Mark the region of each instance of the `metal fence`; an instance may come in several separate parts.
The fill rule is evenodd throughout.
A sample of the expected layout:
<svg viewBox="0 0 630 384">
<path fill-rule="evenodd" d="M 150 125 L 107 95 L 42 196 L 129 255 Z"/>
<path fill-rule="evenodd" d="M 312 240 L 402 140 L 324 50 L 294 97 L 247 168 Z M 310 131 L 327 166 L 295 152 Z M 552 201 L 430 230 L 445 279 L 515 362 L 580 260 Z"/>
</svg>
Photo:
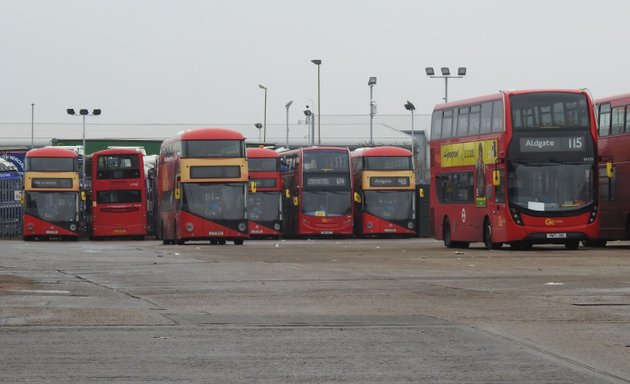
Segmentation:
<svg viewBox="0 0 630 384">
<path fill-rule="evenodd" d="M 0 178 L 0 239 L 20 238 L 22 234 L 22 206 L 21 202 L 22 190 L 22 178 L 19 176 L 12 177 Z"/>
</svg>

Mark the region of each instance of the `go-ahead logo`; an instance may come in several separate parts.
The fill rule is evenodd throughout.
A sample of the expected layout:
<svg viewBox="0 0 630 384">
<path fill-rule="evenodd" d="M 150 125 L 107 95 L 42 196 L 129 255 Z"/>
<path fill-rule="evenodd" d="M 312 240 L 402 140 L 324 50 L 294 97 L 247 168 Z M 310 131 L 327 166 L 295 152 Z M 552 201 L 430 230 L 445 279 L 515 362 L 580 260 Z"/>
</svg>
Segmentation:
<svg viewBox="0 0 630 384">
<path fill-rule="evenodd" d="M 563 224 L 564 222 L 563 220 L 559 219 L 546 218 L 544 222 L 546 226 L 555 226 Z"/>
</svg>

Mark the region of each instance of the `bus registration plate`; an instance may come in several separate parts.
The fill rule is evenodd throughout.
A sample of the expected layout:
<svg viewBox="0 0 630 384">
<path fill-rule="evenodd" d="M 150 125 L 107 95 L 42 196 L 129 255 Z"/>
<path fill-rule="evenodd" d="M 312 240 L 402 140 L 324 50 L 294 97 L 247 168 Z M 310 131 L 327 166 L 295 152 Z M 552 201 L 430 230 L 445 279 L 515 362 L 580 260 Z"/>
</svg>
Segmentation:
<svg viewBox="0 0 630 384">
<path fill-rule="evenodd" d="M 563 239 L 567 237 L 567 234 L 565 233 L 547 233 L 546 236 L 549 239 Z"/>
</svg>

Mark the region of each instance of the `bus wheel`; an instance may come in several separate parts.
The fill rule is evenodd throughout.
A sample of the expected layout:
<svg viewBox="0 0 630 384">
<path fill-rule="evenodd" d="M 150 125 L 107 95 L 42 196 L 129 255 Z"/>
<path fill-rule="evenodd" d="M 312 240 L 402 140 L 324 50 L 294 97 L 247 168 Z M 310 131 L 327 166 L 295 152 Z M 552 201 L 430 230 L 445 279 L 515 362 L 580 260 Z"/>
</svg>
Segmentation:
<svg viewBox="0 0 630 384">
<path fill-rule="evenodd" d="M 218 240 L 210 240 L 210 244 L 212 245 L 216 245 L 218 244 Z"/>
<path fill-rule="evenodd" d="M 578 249 L 579 245 L 579 241 L 577 240 L 572 240 L 565 243 L 565 245 L 566 249 L 570 250 L 574 250 Z"/>
<path fill-rule="evenodd" d="M 178 239 L 173 242 L 176 243 L 178 245 L 184 245 L 186 241 L 187 240 L 182 239 Z"/>
<path fill-rule="evenodd" d="M 500 249 L 502 245 L 502 243 L 498 243 L 492 242 L 492 227 L 490 222 L 487 218 L 484 223 L 483 230 L 483 240 L 487 249 L 492 250 Z"/>
<path fill-rule="evenodd" d="M 588 247 L 601 248 L 605 247 L 607 243 L 607 240 L 599 239 L 592 239 L 588 240 L 585 240 L 582 242 L 585 247 Z"/>
<path fill-rule="evenodd" d="M 218 240 L 218 244 L 221 245 L 225 245 L 227 241 L 224 239 L 220 239 L 222 240 Z"/>
<path fill-rule="evenodd" d="M 448 219 L 444 219 L 443 230 L 443 237 L 444 245 L 448 248 L 453 248 L 454 246 L 453 241 L 452 243 L 451 237 L 450 224 Z"/>
<path fill-rule="evenodd" d="M 515 241 L 517 242 L 513 242 L 509 243 L 512 250 L 521 250 L 525 251 L 530 250 L 532 249 L 533 245 L 531 242 L 527 241 Z"/>
<path fill-rule="evenodd" d="M 235 245 L 242 245 L 244 244 L 244 240 L 242 239 L 235 239 L 234 242 Z"/>
</svg>

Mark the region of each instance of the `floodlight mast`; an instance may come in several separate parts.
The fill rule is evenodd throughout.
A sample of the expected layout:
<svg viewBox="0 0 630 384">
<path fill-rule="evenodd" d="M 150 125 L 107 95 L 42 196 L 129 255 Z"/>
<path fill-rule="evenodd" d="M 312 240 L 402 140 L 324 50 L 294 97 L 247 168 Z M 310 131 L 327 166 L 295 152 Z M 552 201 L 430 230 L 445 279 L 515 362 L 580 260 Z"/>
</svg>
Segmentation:
<svg viewBox="0 0 630 384">
<path fill-rule="evenodd" d="M 457 75 L 451 75 L 449 67 L 441 67 L 440 69 L 441 75 L 436 75 L 433 67 L 425 67 L 425 74 L 431 78 L 443 78 L 445 81 L 445 95 L 443 99 L 445 103 L 448 102 L 448 78 L 461 78 L 466 76 L 467 71 L 467 67 L 458 67 Z"/>
</svg>

